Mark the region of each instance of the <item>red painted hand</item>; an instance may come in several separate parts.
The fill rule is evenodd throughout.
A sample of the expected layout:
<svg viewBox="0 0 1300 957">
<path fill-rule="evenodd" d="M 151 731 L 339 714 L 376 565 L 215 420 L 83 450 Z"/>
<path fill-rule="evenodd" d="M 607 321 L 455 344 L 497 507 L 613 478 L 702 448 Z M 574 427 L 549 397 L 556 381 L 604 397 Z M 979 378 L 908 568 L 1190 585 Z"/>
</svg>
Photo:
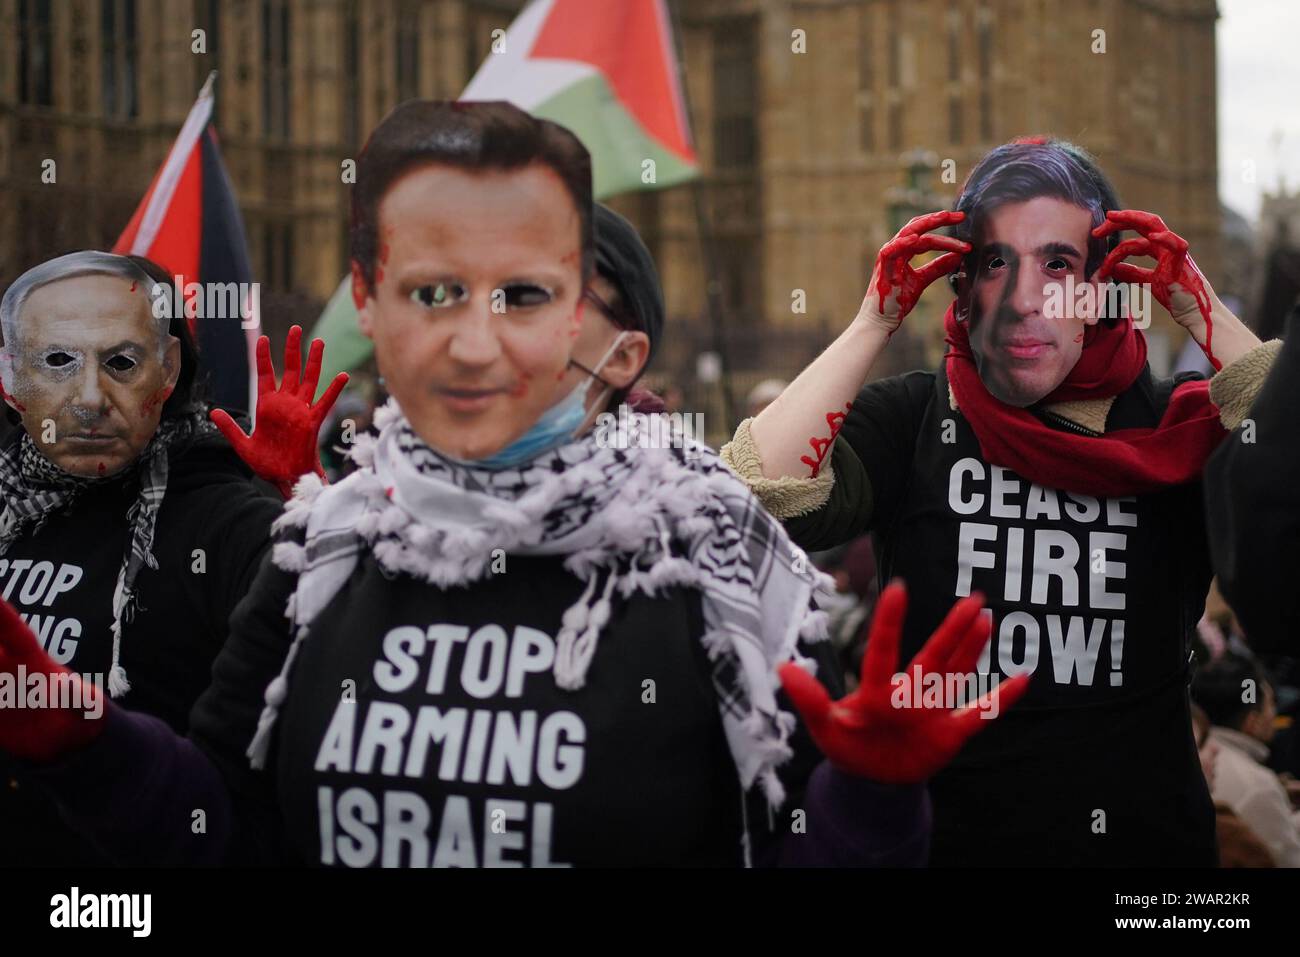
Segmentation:
<svg viewBox="0 0 1300 957">
<path fill-rule="evenodd" d="M 965 217 L 964 212 L 940 211 L 913 218 L 880 250 L 859 317 L 892 333 L 915 305 L 921 294 L 935 279 L 958 268 L 964 254 L 970 252 L 971 246 L 960 240 L 926 231 L 961 222 Z M 916 269 L 911 268 L 910 261 L 917 254 L 940 250 L 947 252 Z"/>
<path fill-rule="evenodd" d="M 907 602 L 906 589 L 896 580 L 881 593 L 864 656 L 860 686 L 847 697 L 833 703 L 822 684 L 792 661 L 780 667 L 781 681 L 817 745 L 833 766 L 846 773 L 884 783 L 915 783 L 925 781 L 949 762 L 967 741 L 989 721 L 985 714 L 999 714 L 1017 700 L 1028 687 L 1029 675 L 1023 674 L 1000 683 L 990 694 L 956 709 L 945 707 L 894 707 L 892 685 Z M 965 675 L 973 673 L 989 633 L 989 619 L 981 614 L 982 598 L 973 596 L 959 600 L 908 667 L 907 677 L 918 666 L 922 674 Z"/>
<path fill-rule="evenodd" d="M 262 335 L 257 345 L 258 396 L 254 429 L 251 436 L 244 433 L 228 414 L 221 410 L 213 410 L 210 417 L 239 455 L 258 476 L 276 485 L 287 499 L 292 493 L 292 485 L 305 473 L 314 472 L 324 478 L 324 472 L 319 459 L 318 440 L 320 425 L 349 379 L 348 373 L 339 373 L 318 401 L 312 404 L 321 371 L 324 343 L 318 338 L 311 343 L 305 373 L 299 380 L 301 327 L 295 324 L 289 331 L 285 351 L 285 374 L 277 390 L 268 337 Z"/>
<path fill-rule="evenodd" d="M 1188 243 L 1169 229 L 1159 216 L 1141 211 L 1122 210 L 1108 212 L 1106 221 L 1093 230 L 1092 236 L 1101 237 L 1127 229 L 1137 231 L 1141 237 L 1122 241 L 1107 256 L 1097 271 L 1098 281 L 1112 276 L 1124 283 L 1149 284 L 1153 295 L 1178 323 L 1189 331 L 1217 371 L 1222 366 L 1211 350 L 1213 330 L 1212 314 L 1215 300 L 1213 291 L 1188 252 Z M 1132 255 L 1150 256 L 1158 261 L 1152 270 L 1121 261 Z"/>
<path fill-rule="evenodd" d="M 56 761 L 90 743 L 103 729 L 103 710 L 111 706 L 101 689 L 60 665 L 47 655 L 34 634 L 8 602 L 0 599 L 0 674 L 9 675 L 17 696 L 27 696 L 34 679 L 46 682 L 42 707 L 19 707 L 17 700 L 0 705 L 0 751 L 19 759 L 41 763 Z M 19 681 L 21 665 L 26 680 Z M 68 689 L 66 696 L 60 687 L 65 685 Z"/>
</svg>

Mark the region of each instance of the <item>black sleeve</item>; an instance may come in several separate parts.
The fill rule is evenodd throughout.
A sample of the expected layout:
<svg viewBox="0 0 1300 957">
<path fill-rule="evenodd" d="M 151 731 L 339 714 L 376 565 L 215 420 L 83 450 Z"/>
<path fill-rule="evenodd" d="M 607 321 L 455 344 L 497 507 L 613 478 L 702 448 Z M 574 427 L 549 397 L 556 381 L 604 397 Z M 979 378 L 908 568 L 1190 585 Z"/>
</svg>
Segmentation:
<svg viewBox="0 0 1300 957">
<path fill-rule="evenodd" d="M 190 737 L 219 769 L 230 793 L 235 823 L 230 863 L 247 864 L 296 863 L 285 845 L 274 784 L 275 750 L 273 745 L 264 770 L 253 770 L 246 752 L 257 729 L 268 684 L 279 675 L 292 643 L 292 627 L 284 612 L 298 578 L 274 565 L 268 552 L 249 589 L 231 615 L 228 639 L 214 664 L 212 684 L 197 701 L 190 717 Z"/>
<path fill-rule="evenodd" d="M 1222 593 L 1241 621 L 1251 648 L 1263 653 L 1294 653 L 1300 645 L 1300 480 L 1300 443 L 1294 419 L 1300 407 L 1300 312 L 1292 312 L 1283 347 L 1246 420 L 1222 444 L 1209 461 L 1205 474 L 1206 517 L 1212 558 Z"/>
<path fill-rule="evenodd" d="M 746 795 L 746 804 L 752 850 L 752 861 L 757 866 L 778 866 L 784 837 L 793 827 L 792 811 L 804 807 L 804 797 L 810 778 L 822 760 L 821 752 L 809 734 L 803 721 L 799 721 L 787 742 L 794 753 L 792 757 L 777 768 L 777 775 L 785 792 L 785 801 L 779 811 L 771 811 L 761 787 L 753 786 Z M 843 678 L 831 642 L 827 640 L 813 643 L 799 642 L 799 653 L 816 662 L 816 676 L 826 688 L 832 699 L 838 699 L 844 695 Z M 799 716 L 793 704 L 783 690 L 777 690 L 777 703 L 781 710 Z"/>
<path fill-rule="evenodd" d="M 282 502 L 256 494 L 252 494 L 236 505 L 236 513 L 232 518 L 232 524 L 237 523 L 247 530 L 228 539 L 228 565 L 213 599 L 218 604 L 214 611 L 218 615 L 225 612 L 221 620 L 229 621 L 234 610 L 249 592 L 270 549 L 271 543 L 270 526 L 282 512 Z"/>
<path fill-rule="evenodd" d="M 234 610 L 249 591 L 270 549 L 272 524 L 283 511 L 283 500 L 266 496 L 253 481 L 223 483 L 212 487 L 213 496 L 206 510 L 202 543 L 210 562 L 202 595 L 209 621 L 216 623 L 216 631 L 224 637 Z"/>
<path fill-rule="evenodd" d="M 108 710 L 104 729 L 92 744 L 61 761 L 30 770 L 33 779 L 51 795 L 68 825 L 117 863 L 142 865 L 297 863 L 283 848 L 272 774 L 253 770 L 246 755 L 261 713 L 264 690 L 280 670 L 290 647 L 290 630 L 283 611 L 297 579 L 268 561 L 266 505 L 275 503 L 254 494 L 244 497 L 239 483 L 215 484 L 228 505 L 234 492 L 236 508 L 210 512 L 208 523 L 225 528 L 233 545 L 209 550 L 212 563 L 203 585 L 217 593 L 226 588 L 233 603 L 235 583 L 253 573 L 233 561 L 239 555 L 261 555 L 260 572 L 230 618 L 228 637 L 213 665 L 212 682 L 190 711 L 189 736 L 182 737 L 157 718 L 115 707 Z M 195 831 L 193 826 L 198 810 L 204 811 L 206 828 Z M 223 617 L 214 629 L 225 635 L 228 623 Z M 198 604 L 196 619 L 206 606 Z"/>
<path fill-rule="evenodd" d="M 903 501 L 921 419 L 934 391 L 934 373 L 914 372 L 868 383 L 856 398 L 831 451 L 835 480 L 829 501 L 818 511 L 783 522 L 791 538 L 807 551 L 817 551 L 832 548 L 872 530 L 887 526 Z"/>
</svg>

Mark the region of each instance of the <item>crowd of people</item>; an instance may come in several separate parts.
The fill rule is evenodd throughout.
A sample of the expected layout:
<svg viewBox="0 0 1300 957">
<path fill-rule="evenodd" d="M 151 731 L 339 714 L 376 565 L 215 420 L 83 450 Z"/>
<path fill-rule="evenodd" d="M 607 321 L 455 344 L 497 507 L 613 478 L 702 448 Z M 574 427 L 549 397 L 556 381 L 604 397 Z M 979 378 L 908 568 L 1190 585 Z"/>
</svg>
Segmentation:
<svg viewBox="0 0 1300 957">
<path fill-rule="evenodd" d="M 993 149 L 970 173 L 953 208 L 914 219 L 881 249 L 860 310 L 830 347 L 792 382 L 762 382 L 732 440 L 716 453 L 689 436 L 635 427 L 615 443 L 595 425 L 603 411 L 665 407 L 637 384 L 669 330 L 654 260 L 629 221 L 592 199 L 590 157 L 570 131 L 503 103 L 410 102 L 390 112 L 366 142 L 352 195 L 352 283 L 361 331 L 373 340 L 382 393 L 346 392 L 342 374 L 317 399 L 323 346 L 291 331 L 278 382 L 266 339 L 260 343 L 254 424 L 207 405 L 186 319 L 156 319 L 152 299 L 166 272 L 143 258 L 82 251 L 37 266 L 11 283 L 0 305 L 0 369 L 13 428 L 0 452 L 0 770 L 0 852 L 9 864 L 304 864 L 350 867 L 631 865 L 1300 865 L 1293 743 L 1271 748 L 1283 692 L 1257 656 L 1294 654 L 1300 607 L 1288 582 L 1300 492 L 1287 424 L 1300 343 L 1262 343 L 1216 296 L 1182 241 L 1154 214 L 1125 208 L 1092 156 L 1067 141 L 1032 136 Z M 927 286 L 946 276 L 954 297 L 945 319 L 948 351 L 940 367 L 872 381 L 872 368 Z M 1105 288 L 1144 284 L 1206 355 L 1214 375 L 1153 376 L 1141 332 Z M 1241 622 L 1215 641 L 1202 618 L 1214 574 Z M 1063 300 L 1062 286 L 1098 292 Z"/>
</svg>

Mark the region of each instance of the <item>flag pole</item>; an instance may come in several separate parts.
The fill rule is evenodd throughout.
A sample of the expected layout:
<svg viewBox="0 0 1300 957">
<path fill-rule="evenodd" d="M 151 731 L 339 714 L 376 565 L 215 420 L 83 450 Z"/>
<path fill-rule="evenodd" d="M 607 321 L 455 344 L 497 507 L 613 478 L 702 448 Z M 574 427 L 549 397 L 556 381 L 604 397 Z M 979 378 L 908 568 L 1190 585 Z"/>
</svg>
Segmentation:
<svg viewBox="0 0 1300 957">
<path fill-rule="evenodd" d="M 697 230 L 706 280 L 706 303 L 714 349 L 719 358 L 721 393 L 724 418 L 728 424 L 724 432 L 729 433 L 737 421 L 734 416 L 735 406 L 731 387 L 730 364 L 727 356 L 725 309 L 722 296 L 722 284 L 718 274 L 713 232 L 706 213 L 704 198 L 705 178 L 702 174 L 691 182 Z M 685 73 L 685 59 L 680 22 L 671 0 L 661 0 L 670 18 L 677 63 L 678 81 L 689 130 L 694 130 L 694 120 Z"/>
</svg>

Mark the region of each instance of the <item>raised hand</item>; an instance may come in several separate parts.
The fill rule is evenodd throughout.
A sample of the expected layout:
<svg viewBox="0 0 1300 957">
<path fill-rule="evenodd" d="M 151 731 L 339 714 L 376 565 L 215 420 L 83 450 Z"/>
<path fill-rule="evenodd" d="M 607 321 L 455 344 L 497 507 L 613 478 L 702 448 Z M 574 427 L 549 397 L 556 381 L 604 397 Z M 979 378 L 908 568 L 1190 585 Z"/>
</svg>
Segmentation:
<svg viewBox="0 0 1300 957">
<path fill-rule="evenodd" d="M 1025 673 L 999 683 L 990 693 L 960 708 L 894 707 L 892 686 L 907 603 L 906 589 L 896 580 L 882 592 L 875 613 L 863 661 L 860 687 L 844 698 L 833 703 L 823 685 L 797 664 L 788 661 L 778 672 L 786 691 L 819 748 L 834 767 L 846 773 L 884 783 L 918 783 L 926 780 L 946 765 L 969 739 L 989 721 L 986 714 L 999 714 L 1017 700 L 1028 687 L 1029 676 Z M 989 619 L 981 614 L 982 598 L 973 595 L 957 602 L 908 667 L 908 674 L 919 665 L 922 674 L 965 675 L 973 673 L 990 631 Z"/>
<path fill-rule="evenodd" d="M 54 762 L 86 745 L 99 734 L 103 726 L 102 716 L 109 703 L 103 691 L 57 663 L 45 653 L 33 632 L 8 602 L 0 599 L 0 675 L 8 675 L 17 695 L 26 695 L 34 678 L 44 680 L 46 691 L 42 707 L 20 707 L 16 701 L 0 703 L 0 751 L 13 757 L 39 763 Z M 58 690 L 65 684 L 71 693 L 65 695 Z M 79 693 L 73 688 L 80 685 Z"/>
<path fill-rule="evenodd" d="M 859 317 L 870 324 L 879 326 L 892 334 L 915 305 L 923 291 L 937 278 L 953 271 L 960 265 L 963 255 L 971 250 L 970 244 L 952 237 L 931 233 L 927 231 L 963 221 L 965 213 L 953 211 L 940 211 L 913 218 L 880 250 Z M 909 262 L 915 255 L 931 251 L 946 251 L 942 255 L 915 270 Z"/>
<path fill-rule="evenodd" d="M 211 419 L 243 460 L 258 476 L 276 485 L 287 499 L 297 479 L 311 471 L 324 478 L 324 471 L 319 458 L 318 437 L 321 424 L 349 379 L 348 373 L 339 373 L 318 401 L 312 403 L 320 376 L 324 345 L 320 339 L 312 340 L 304 376 L 299 380 L 301 327 L 295 324 L 288 333 L 285 351 L 285 370 L 282 382 L 277 390 L 268 337 L 261 336 L 257 345 L 258 394 L 253 435 L 246 435 L 224 410 L 212 410 Z"/>
<path fill-rule="evenodd" d="M 1221 368 L 1221 362 L 1213 353 L 1214 313 L 1224 308 L 1189 254 L 1187 241 L 1171 231 L 1158 215 L 1136 210 L 1114 210 L 1107 213 L 1106 221 L 1095 228 L 1091 235 L 1099 238 L 1128 228 L 1138 232 L 1141 237 L 1123 240 L 1106 257 L 1097 271 L 1098 282 L 1113 276 L 1124 283 L 1149 284 L 1154 296 L 1178 324 L 1186 328 L 1200 346 L 1216 370 Z M 1122 261 L 1132 255 L 1150 256 L 1158 260 L 1154 269 L 1147 269 Z"/>
</svg>

